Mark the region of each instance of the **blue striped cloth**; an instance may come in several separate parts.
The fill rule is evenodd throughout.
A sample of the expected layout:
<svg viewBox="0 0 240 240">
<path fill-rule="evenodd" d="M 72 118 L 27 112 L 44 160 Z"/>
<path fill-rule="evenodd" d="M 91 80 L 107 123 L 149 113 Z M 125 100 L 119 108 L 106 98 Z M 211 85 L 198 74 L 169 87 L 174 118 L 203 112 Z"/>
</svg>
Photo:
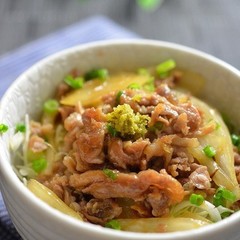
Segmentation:
<svg viewBox="0 0 240 240">
<path fill-rule="evenodd" d="M 57 32 L 35 41 L 24 46 L 13 52 L 8 53 L 0 57 L 0 98 L 17 76 L 36 62 L 49 55 L 66 48 L 85 43 L 94 41 L 110 39 L 137 38 L 137 35 L 127 30 L 108 19 L 102 16 L 96 16 L 77 23 Z M 1 193 L 0 194 L 0 240 L 14 240 L 21 239 L 14 227 L 9 217 L 2 198 Z"/>
</svg>

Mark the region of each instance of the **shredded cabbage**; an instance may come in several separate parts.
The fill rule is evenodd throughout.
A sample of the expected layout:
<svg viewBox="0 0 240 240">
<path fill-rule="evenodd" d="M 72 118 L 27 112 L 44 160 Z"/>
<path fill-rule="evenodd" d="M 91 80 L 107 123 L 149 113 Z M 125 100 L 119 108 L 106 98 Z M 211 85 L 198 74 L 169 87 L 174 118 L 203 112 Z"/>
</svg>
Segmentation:
<svg viewBox="0 0 240 240">
<path fill-rule="evenodd" d="M 15 133 L 11 138 L 10 141 L 10 147 L 13 152 L 17 151 L 24 141 L 25 138 L 24 133 L 20 132 Z"/>
<path fill-rule="evenodd" d="M 179 217 L 184 216 L 186 212 L 195 214 L 204 218 L 206 221 L 209 220 L 212 222 L 217 222 L 221 220 L 222 220 L 222 218 L 221 214 L 225 212 L 233 213 L 233 211 L 231 209 L 223 207 L 224 206 L 215 207 L 213 204 L 206 200 L 204 200 L 204 202 L 199 206 L 194 205 L 192 204 L 188 201 L 184 201 L 172 207 L 170 211 L 170 215 L 174 217 Z"/>
<path fill-rule="evenodd" d="M 25 116 L 25 124 L 26 128 L 24 141 L 23 146 L 23 153 L 24 165 L 27 165 L 28 161 L 27 158 L 28 146 L 30 135 L 30 125 L 29 116 L 27 113 Z"/>
</svg>

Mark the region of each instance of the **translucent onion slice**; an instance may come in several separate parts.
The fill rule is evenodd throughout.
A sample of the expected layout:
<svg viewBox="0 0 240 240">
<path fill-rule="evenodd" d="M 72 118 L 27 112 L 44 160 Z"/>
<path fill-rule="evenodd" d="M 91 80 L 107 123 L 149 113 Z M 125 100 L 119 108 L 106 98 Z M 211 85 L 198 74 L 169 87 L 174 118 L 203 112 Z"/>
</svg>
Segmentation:
<svg viewBox="0 0 240 240">
<path fill-rule="evenodd" d="M 202 205 L 198 206 L 202 209 L 207 211 L 210 217 L 213 222 L 217 222 L 221 220 L 221 216 L 218 210 L 214 205 L 207 201 L 204 201 Z"/>
<path fill-rule="evenodd" d="M 218 112 L 200 100 L 193 97 L 191 99 L 194 105 L 198 107 L 203 114 L 203 124 L 206 125 L 211 121 L 216 121 L 216 126 L 218 126 L 215 130 L 198 138 L 201 146 L 196 149 L 192 149 L 190 150 L 194 157 L 197 158 L 200 163 L 208 167 L 210 174 L 213 174 L 213 179 L 215 183 L 219 186 L 224 186 L 229 190 L 234 192 L 239 200 L 240 198 L 240 191 L 235 172 L 234 163 L 233 149 L 229 131 Z M 203 155 L 202 149 L 208 145 L 212 146 L 216 151 L 216 155 L 212 158 L 207 157 Z"/>
<path fill-rule="evenodd" d="M 11 138 L 10 141 L 10 147 L 13 152 L 17 151 L 18 149 L 22 144 L 24 140 L 24 133 L 20 132 L 15 133 Z"/>
<path fill-rule="evenodd" d="M 150 233 L 157 233 L 172 232 L 189 230 L 198 228 L 203 226 L 209 224 L 209 222 L 191 218 L 184 218 L 178 217 L 180 218 L 149 218 L 127 219 L 120 219 L 118 220 L 123 231 L 139 232 Z"/>
<path fill-rule="evenodd" d="M 195 219 L 201 220 L 205 222 L 211 223 L 212 222 L 217 222 L 221 220 L 221 216 L 220 213 L 216 207 L 208 201 L 205 200 L 200 206 L 197 206 L 192 204 L 188 201 L 184 201 L 172 207 L 170 212 L 171 216 L 178 217 L 186 217 L 188 216 Z"/>
<path fill-rule="evenodd" d="M 63 97 L 60 102 L 61 104 L 66 105 L 74 106 L 80 101 L 83 106 L 97 106 L 101 101 L 101 97 L 106 94 L 112 91 L 116 91 L 118 90 L 125 89 L 132 83 L 137 83 L 140 85 L 142 85 L 149 80 L 149 76 L 147 75 L 139 75 L 132 73 L 120 73 L 122 74 L 117 74 L 109 77 L 106 81 L 102 82 L 102 81 L 97 79 L 88 81 L 89 82 L 84 83 L 84 85 L 82 89 L 78 89 Z"/>
<path fill-rule="evenodd" d="M 56 194 L 46 187 L 37 181 L 33 179 L 30 179 L 27 184 L 28 189 L 32 192 L 39 198 L 46 203 L 52 207 L 60 211 L 61 212 L 66 214 L 77 219 L 82 220 L 82 217 L 76 212 L 64 203 Z"/>
<path fill-rule="evenodd" d="M 226 188 L 231 191 L 235 191 L 238 187 L 233 183 L 231 179 L 220 167 L 212 158 L 208 158 L 203 152 L 202 149 L 204 148 L 201 146 L 199 146 L 195 148 L 189 148 L 188 150 L 191 155 L 198 160 L 198 162 L 202 165 L 207 166 L 210 176 L 212 176 L 213 181 L 215 182 L 217 186 L 222 186 Z"/>
</svg>

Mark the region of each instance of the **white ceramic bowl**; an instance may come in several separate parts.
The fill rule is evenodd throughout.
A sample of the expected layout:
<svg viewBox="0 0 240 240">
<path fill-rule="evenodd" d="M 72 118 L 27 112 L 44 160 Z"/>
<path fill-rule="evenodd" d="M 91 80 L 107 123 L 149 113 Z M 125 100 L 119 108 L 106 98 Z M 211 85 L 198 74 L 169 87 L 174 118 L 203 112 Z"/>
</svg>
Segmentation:
<svg viewBox="0 0 240 240">
<path fill-rule="evenodd" d="M 53 94 L 55 88 L 63 78 L 71 69 L 76 68 L 85 71 L 95 67 L 106 67 L 111 70 L 117 69 L 128 70 L 134 70 L 140 67 L 155 65 L 169 58 L 173 58 L 177 63 L 178 67 L 201 73 L 206 80 L 206 84 L 202 90 L 202 96 L 211 104 L 227 114 L 236 124 L 240 124 L 239 102 L 240 98 L 240 72 L 222 61 L 204 53 L 182 46 L 164 42 L 145 40 L 129 40 L 127 41 L 107 41 L 78 46 L 61 52 L 47 58 L 32 67 L 18 78 L 2 98 L 0 108 L 0 122 L 12 127 L 24 119 L 24 115 L 27 113 L 34 118 L 38 117 L 41 110 L 42 103 Z M 17 177 L 12 168 L 12 162 L 9 150 L 9 138 L 14 131 L 9 131 L 0 137 L 0 181 L 2 194 L 12 220 L 23 239 L 34 240 L 65 240 L 81 239 L 88 240 L 105 239 L 152 240 L 156 239 L 181 240 L 203 239 L 220 240 L 230 239 L 235 240 L 240 239 L 240 211 L 234 214 L 225 220 L 196 230 L 162 234 L 143 234 L 117 231 L 78 221 L 51 208 L 32 194 Z"/>
</svg>

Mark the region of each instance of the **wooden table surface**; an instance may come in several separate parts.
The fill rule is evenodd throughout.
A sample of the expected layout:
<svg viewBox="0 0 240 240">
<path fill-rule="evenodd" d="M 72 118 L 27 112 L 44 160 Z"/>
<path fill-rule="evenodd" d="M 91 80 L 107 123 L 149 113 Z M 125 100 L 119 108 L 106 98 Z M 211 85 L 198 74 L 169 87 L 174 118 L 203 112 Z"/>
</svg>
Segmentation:
<svg viewBox="0 0 240 240">
<path fill-rule="evenodd" d="M 240 0 L 164 0 L 163 4 L 156 11 L 146 11 L 139 8 L 134 0 L 0 0 L 0 55 L 11 51 L 28 42 L 31 41 L 76 22 L 95 15 L 104 15 L 112 20 L 145 38 L 169 41 L 182 44 L 202 50 L 228 62 L 240 70 Z"/>
</svg>

